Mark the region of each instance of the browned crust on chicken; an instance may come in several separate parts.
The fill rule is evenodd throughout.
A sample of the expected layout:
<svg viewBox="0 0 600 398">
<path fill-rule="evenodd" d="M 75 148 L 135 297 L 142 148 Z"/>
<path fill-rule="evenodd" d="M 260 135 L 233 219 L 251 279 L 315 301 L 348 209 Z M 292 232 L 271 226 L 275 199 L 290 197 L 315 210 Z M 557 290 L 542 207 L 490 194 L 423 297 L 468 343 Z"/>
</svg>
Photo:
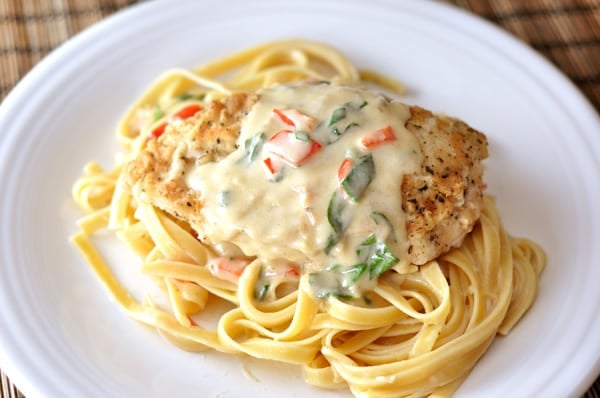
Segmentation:
<svg viewBox="0 0 600 398">
<path fill-rule="evenodd" d="M 433 114 L 427 110 L 416 106 L 410 107 L 411 115 L 405 126 L 417 137 L 423 156 L 423 161 L 420 173 L 404 176 L 402 183 L 402 206 L 407 218 L 408 253 L 411 261 L 416 264 L 423 264 L 454 247 L 459 246 L 479 218 L 483 200 L 483 167 L 482 160 L 488 156 L 486 137 L 463 122 L 453 118 Z"/>
<path fill-rule="evenodd" d="M 126 166 L 125 173 L 126 184 L 131 188 L 136 198 L 149 202 L 175 216 L 186 219 L 188 214 L 199 214 L 201 205 L 198 193 L 190 189 L 185 182 L 185 172 L 191 164 L 218 161 L 234 151 L 240 133 L 242 121 L 259 97 L 255 94 L 238 93 L 221 100 L 211 101 L 203 110 L 192 117 L 178 123 L 173 123 L 166 128 L 165 133 L 156 139 L 149 139 L 144 150 L 131 162 Z"/>
</svg>

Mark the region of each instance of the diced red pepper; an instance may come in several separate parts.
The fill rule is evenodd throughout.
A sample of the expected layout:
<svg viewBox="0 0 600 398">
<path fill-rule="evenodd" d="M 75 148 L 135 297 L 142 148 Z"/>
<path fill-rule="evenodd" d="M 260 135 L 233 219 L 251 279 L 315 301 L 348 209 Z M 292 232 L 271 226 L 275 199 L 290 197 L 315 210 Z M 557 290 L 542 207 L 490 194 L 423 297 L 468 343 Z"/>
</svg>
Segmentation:
<svg viewBox="0 0 600 398">
<path fill-rule="evenodd" d="M 309 153 L 302 159 L 301 160 L 299 164 L 303 163 L 303 162 L 316 153 L 320 150 L 322 149 L 322 145 L 318 142 L 314 140 L 311 140 L 311 145 Z"/>
<path fill-rule="evenodd" d="M 396 137 L 390 125 L 387 125 L 364 136 L 361 141 L 363 146 L 370 149 L 385 143 L 395 141 Z"/>
<path fill-rule="evenodd" d="M 211 258 L 206 264 L 212 275 L 221 279 L 230 281 L 236 283 L 246 267 L 251 261 L 247 259 L 243 258 L 221 257 Z"/>
<path fill-rule="evenodd" d="M 274 107 L 273 111 L 276 115 L 283 123 L 292 128 L 299 131 L 304 131 L 309 132 L 313 130 L 315 125 L 315 120 L 314 118 L 303 113 L 296 109 L 289 109 L 281 110 Z"/>
<path fill-rule="evenodd" d="M 268 141 L 268 143 L 279 145 L 286 145 L 286 143 L 291 134 L 293 134 L 293 131 L 288 129 L 283 129 L 274 134 Z"/>
<path fill-rule="evenodd" d="M 290 263 L 284 266 L 279 266 L 272 268 L 267 268 L 264 275 L 268 278 L 288 278 L 295 279 L 300 277 L 300 272 L 296 264 Z"/>
<path fill-rule="evenodd" d="M 270 138 L 265 147 L 268 152 L 272 155 L 270 161 L 273 161 L 272 157 L 275 156 L 287 163 L 293 166 L 298 166 L 305 162 L 309 158 L 321 149 L 322 145 L 318 142 L 312 139 L 307 142 L 297 139 L 294 132 L 290 130 L 285 129 L 278 132 Z"/>
<path fill-rule="evenodd" d="M 279 163 L 277 160 L 279 159 L 273 159 L 269 157 L 266 157 L 263 162 L 270 173 L 273 175 L 277 174 L 281 168 Z"/>
<path fill-rule="evenodd" d="M 349 173 L 352 168 L 353 164 L 353 160 L 349 158 L 345 158 L 338 170 L 338 181 L 340 182 L 344 180 L 344 179 Z"/>
<path fill-rule="evenodd" d="M 284 274 L 284 276 L 294 277 L 298 277 L 300 276 L 300 272 L 299 271 L 296 267 L 292 266 L 290 266 L 290 267 Z"/>
<path fill-rule="evenodd" d="M 283 113 L 284 112 L 276 108 L 274 108 L 273 111 L 278 117 L 282 122 L 291 127 L 295 127 L 295 123 Z"/>
<path fill-rule="evenodd" d="M 177 112 L 172 116 L 175 118 L 182 119 L 186 119 L 194 115 L 202 109 L 202 107 L 198 104 L 190 104 Z"/>
<path fill-rule="evenodd" d="M 157 127 L 152 130 L 151 134 L 152 136 L 157 138 L 163 134 L 168 123 L 165 121 L 164 121 L 157 126 Z"/>
<path fill-rule="evenodd" d="M 152 130 L 151 135 L 156 138 L 160 137 L 164 132 L 167 126 L 171 121 L 178 120 L 183 120 L 188 118 L 194 115 L 202 109 L 199 104 L 191 104 L 181 109 L 177 112 L 171 116 L 170 116 L 168 120 L 161 123 Z"/>
</svg>

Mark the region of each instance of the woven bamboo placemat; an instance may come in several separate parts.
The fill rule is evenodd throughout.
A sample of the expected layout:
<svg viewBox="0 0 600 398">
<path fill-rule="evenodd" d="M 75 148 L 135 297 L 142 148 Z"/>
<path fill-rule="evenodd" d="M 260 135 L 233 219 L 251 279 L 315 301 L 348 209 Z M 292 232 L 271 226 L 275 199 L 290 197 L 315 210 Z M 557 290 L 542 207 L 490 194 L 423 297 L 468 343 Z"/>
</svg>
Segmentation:
<svg viewBox="0 0 600 398">
<path fill-rule="evenodd" d="M 448 2 L 477 14 L 514 34 L 542 54 L 564 72 L 600 112 L 600 0 L 445 0 Z M 0 0 L 0 102 L 21 78 L 52 49 L 86 27 L 137 1 L 130 0 Z M 21 393 L 0 370 L 1 381 L 0 398 L 24 398 Z M 600 398 L 600 377 L 586 394 L 584 398 Z"/>
</svg>

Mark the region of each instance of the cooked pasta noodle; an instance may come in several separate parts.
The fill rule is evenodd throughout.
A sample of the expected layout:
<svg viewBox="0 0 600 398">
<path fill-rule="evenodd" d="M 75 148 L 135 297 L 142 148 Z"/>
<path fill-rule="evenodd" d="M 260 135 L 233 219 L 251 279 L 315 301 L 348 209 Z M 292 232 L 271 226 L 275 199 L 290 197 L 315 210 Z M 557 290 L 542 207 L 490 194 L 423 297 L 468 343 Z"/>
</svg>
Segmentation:
<svg viewBox="0 0 600 398">
<path fill-rule="evenodd" d="M 136 202 L 122 179 L 125 164 L 139 154 L 149 134 L 165 117 L 179 109 L 181 102 L 201 104 L 237 91 L 254 90 L 275 84 L 307 79 L 332 81 L 348 85 L 360 86 L 372 82 L 394 91 L 402 90 L 402 84 L 377 73 L 357 70 L 350 61 L 333 49 L 322 44 L 298 40 L 286 40 L 262 45 L 216 60 L 194 70 L 174 69 L 161 76 L 128 111 L 118 126 L 117 136 L 124 149 L 116 166 L 107 172 L 94 162 L 86 166 L 82 177 L 75 182 L 72 193 L 75 201 L 88 214 L 77 222 L 80 230 L 72 239 L 107 290 L 132 318 L 157 329 L 173 344 L 191 351 L 212 350 L 301 365 L 308 383 L 325 388 L 350 388 L 353 394 L 363 397 L 446 396 L 454 393 L 497 335 L 507 335 L 535 300 L 538 280 L 546 262 L 543 250 L 531 241 L 512 237 L 504 230 L 493 198 L 486 195 L 480 219 L 461 246 L 409 272 L 391 269 L 380 277 L 367 302 L 359 303 L 341 298 L 316 299 L 310 287 L 308 273 L 291 280 L 279 279 L 265 300 L 256 300 L 256 287 L 263 268 L 262 258 L 255 258 L 243 271 L 237 282 L 216 277 L 206 265 L 215 250 L 200 241 L 190 226 L 152 205 Z M 141 302 L 133 298 L 113 272 L 103 259 L 91 239 L 95 232 L 109 228 L 141 258 L 141 274 L 153 279 L 164 292 L 169 306 L 162 306 L 147 298 Z M 202 313 L 217 302 L 227 302 L 215 329 L 204 326 Z"/>
</svg>

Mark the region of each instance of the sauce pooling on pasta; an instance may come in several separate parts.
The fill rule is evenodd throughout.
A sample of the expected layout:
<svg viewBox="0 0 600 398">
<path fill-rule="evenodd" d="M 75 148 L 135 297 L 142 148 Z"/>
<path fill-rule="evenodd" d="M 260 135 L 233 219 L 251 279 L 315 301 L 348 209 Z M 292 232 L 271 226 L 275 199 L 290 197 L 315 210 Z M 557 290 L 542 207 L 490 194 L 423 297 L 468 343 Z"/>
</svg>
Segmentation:
<svg viewBox="0 0 600 398">
<path fill-rule="evenodd" d="M 317 296 L 333 290 L 330 286 L 345 285 L 350 295 L 359 295 L 360 283 L 367 284 L 392 266 L 406 264 L 406 234 L 405 219 L 401 205 L 401 183 L 403 174 L 417 172 L 422 160 L 418 142 L 404 126 L 410 114 L 407 106 L 366 90 L 323 83 L 276 86 L 260 91 L 260 98 L 243 122 L 237 150 L 220 162 L 192 166 L 186 173 L 188 186 L 200 193 L 203 205 L 201 212 L 204 220 L 201 238 L 216 246 L 224 242 L 234 243 L 246 256 L 258 256 L 268 264 L 295 263 L 311 275 Z"/>
</svg>

